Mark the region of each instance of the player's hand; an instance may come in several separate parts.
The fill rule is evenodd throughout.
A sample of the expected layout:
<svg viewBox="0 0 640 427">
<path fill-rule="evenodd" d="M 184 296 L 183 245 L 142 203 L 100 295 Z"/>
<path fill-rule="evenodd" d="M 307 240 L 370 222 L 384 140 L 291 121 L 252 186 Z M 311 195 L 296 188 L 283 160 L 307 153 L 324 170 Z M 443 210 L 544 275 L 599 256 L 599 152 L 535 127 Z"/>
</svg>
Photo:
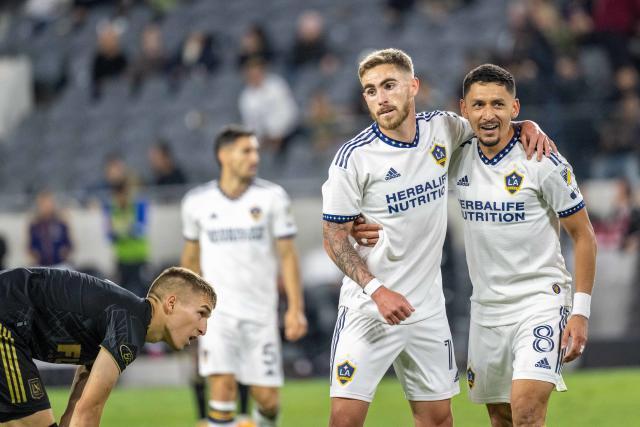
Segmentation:
<svg viewBox="0 0 640 427">
<path fill-rule="evenodd" d="M 569 319 L 565 330 L 562 337 L 561 346 L 562 349 L 568 349 L 563 361 L 568 362 L 572 361 L 582 355 L 587 342 L 588 326 L 588 320 L 586 317 L 579 315 L 572 315 Z"/>
<path fill-rule="evenodd" d="M 307 320 L 303 312 L 299 310 L 291 310 L 291 309 L 286 312 L 284 317 L 285 337 L 288 341 L 296 341 L 306 335 L 307 331 Z"/>
<path fill-rule="evenodd" d="M 543 154 L 548 158 L 552 152 L 557 154 L 558 150 L 555 144 L 542 130 L 535 122 L 527 120 L 521 124 L 521 136 L 520 138 L 526 153 L 527 159 L 531 159 L 534 151 L 538 152 L 537 153 L 536 157 L 539 162 L 542 158 Z"/>
<path fill-rule="evenodd" d="M 354 226 L 352 227 L 351 234 L 358 244 L 363 246 L 372 247 L 378 242 L 379 236 L 379 230 L 382 229 L 382 226 L 378 224 L 369 224 L 365 223 L 365 219 L 360 215 L 354 222 Z"/>
<path fill-rule="evenodd" d="M 370 296 L 376 304 L 379 311 L 387 322 L 392 325 L 396 325 L 410 316 L 415 310 L 404 296 L 383 286 L 381 286 Z"/>
</svg>

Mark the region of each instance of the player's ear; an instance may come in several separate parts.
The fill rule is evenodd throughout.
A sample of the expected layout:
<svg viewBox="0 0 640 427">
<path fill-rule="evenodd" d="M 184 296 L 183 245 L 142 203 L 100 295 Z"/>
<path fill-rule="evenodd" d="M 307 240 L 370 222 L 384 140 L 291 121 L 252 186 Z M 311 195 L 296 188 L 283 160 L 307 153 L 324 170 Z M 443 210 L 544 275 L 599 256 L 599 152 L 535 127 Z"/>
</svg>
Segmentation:
<svg viewBox="0 0 640 427">
<path fill-rule="evenodd" d="M 511 117 L 513 119 L 517 118 L 519 114 L 520 110 L 520 106 L 519 99 L 517 98 L 515 98 L 513 103 Z"/>
<path fill-rule="evenodd" d="M 176 303 L 177 299 L 176 295 L 170 295 L 166 297 L 163 305 L 167 314 L 171 314 L 175 308 Z"/>
<path fill-rule="evenodd" d="M 414 76 L 411 80 L 410 85 L 412 93 L 412 96 L 416 97 L 419 91 L 420 83 L 420 82 L 418 78 Z"/>
<path fill-rule="evenodd" d="M 464 98 L 461 98 L 459 102 L 460 107 L 460 111 L 463 117 L 468 119 L 468 115 L 466 105 Z"/>
</svg>

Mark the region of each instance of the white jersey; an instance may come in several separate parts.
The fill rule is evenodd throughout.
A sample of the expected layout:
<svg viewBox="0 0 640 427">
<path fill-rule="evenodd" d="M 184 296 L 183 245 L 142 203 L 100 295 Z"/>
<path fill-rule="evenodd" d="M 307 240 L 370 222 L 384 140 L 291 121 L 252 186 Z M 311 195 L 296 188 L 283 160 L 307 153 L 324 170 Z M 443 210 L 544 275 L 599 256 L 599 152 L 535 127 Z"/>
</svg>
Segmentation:
<svg viewBox="0 0 640 427">
<path fill-rule="evenodd" d="M 452 160 L 450 171 L 450 182 L 458 199 L 464 221 L 464 236 L 467 262 L 473 287 L 471 302 L 471 316 L 473 321 L 484 326 L 499 326 L 517 322 L 523 311 L 542 305 L 569 306 L 571 302 L 571 276 L 566 268 L 559 241 L 559 218 L 574 214 L 585 206 L 570 165 L 562 156 L 553 154 L 548 158 L 527 160 L 517 132 L 508 145 L 491 160 L 483 155 L 475 138 L 464 143 Z"/>
<path fill-rule="evenodd" d="M 387 287 L 404 295 L 416 310 L 404 323 L 413 323 L 435 314 L 444 307 L 440 266 L 447 223 L 447 173 L 452 149 L 473 135 L 467 121 L 452 113 L 435 111 L 428 113 L 421 113 L 416 116 L 417 130 L 414 141 L 410 144 L 393 140 L 385 136 L 375 123 L 340 148 L 329 169 L 329 176 L 323 187 L 323 220 L 342 223 L 352 221 L 361 213 L 368 223 L 377 223 L 383 226 L 378 243 L 372 248 L 356 246 L 356 250 L 365 261 L 369 271 Z M 371 317 L 384 321 L 372 299 L 350 277 L 344 277 L 339 304 L 361 312 Z"/>
<path fill-rule="evenodd" d="M 200 246 L 200 264 L 203 277 L 212 284 L 218 295 L 216 311 L 236 318 L 261 321 L 275 318 L 276 313 L 278 261 L 274 239 L 293 237 L 297 231 L 290 209 L 290 202 L 286 193 L 279 185 L 256 178 L 243 194 L 234 200 L 229 198 L 220 190 L 217 180 L 188 191 L 182 202 L 183 235 L 186 239 L 198 241 Z"/>
</svg>

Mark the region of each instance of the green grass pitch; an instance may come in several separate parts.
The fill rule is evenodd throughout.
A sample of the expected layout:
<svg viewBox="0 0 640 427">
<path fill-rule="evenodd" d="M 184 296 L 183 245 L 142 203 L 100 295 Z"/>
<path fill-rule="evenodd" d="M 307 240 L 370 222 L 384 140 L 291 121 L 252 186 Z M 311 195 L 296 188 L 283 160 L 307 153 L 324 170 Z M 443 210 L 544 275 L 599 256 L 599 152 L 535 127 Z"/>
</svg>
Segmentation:
<svg viewBox="0 0 640 427">
<path fill-rule="evenodd" d="M 598 427 L 605 426 L 640 426 L 640 370 L 597 370 L 564 374 L 569 389 L 568 393 L 556 393 L 552 395 L 547 421 L 547 427 L 564 426 Z M 195 411 L 190 392 L 187 388 L 160 388 L 156 389 L 115 389 L 106 406 L 101 425 L 107 427 L 133 426 L 138 427 L 186 427 L 195 426 Z M 288 381 L 283 390 L 281 427 L 304 427 L 327 426 L 329 404 L 327 380 L 319 379 L 301 381 Z M 409 407 L 396 380 L 390 377 L 381 383 L 367 418 L 366 427 L 397 427 L 412 426 Z M 488 426 L 488 419 L 483 406 L 471 404 L 466 397 L 466 380 L 461 383 L 462 393 L 453 399 L 455 426 Z M 57 418 L 62 414 L 68 394 L 68 390 L 50 389 L 49 394 Z"/>
</svg>

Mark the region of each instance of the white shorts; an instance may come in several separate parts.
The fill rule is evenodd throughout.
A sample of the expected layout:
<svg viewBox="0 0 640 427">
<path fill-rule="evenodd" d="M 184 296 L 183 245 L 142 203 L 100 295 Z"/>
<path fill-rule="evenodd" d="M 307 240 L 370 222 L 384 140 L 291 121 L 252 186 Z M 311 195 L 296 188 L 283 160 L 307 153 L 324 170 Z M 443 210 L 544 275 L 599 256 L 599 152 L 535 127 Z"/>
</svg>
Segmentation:
<svg viewBox="0 0 640 427">
<path fill-rule="evenodd" d="M 565 391 L 566 387 L 561 375 L 562 361 L 564 354 L 560 347 L 561 339 L 570 311 L 567 307 L 556 306 L 552 308 L 539 309 L 535 312 L 527 313 L 520 322 L 511 325 L 492 327 L 481 326 L 474 322 L 470 322 L 467 377 L 470 400 L 476 403 L 509 403 L 510 399 L 512 380 L 527 379 L 545 381 L 554 384 L 557 391 Z"/>
<path fill-rule="evenodd" d="M 369 317 L 352 309 L 341 306 L 339 310 L 332 345 L 330 392 L 331 397 L 351 398 L 368 402 L 372 401 L 379 382 L 392 364 L 397 376 L 403 387 L 406 399 L 413 401 L 431 401 L 448 399 L 459 393 L 458 371 L 456 366 L 450 330 L 445 310 L 427 319 L 415 323 L 399 325 L 390 325 Z"/>
<path fill-rule="evenodd" d="M 199 372 L 201 376 L 208 376 L 218 374 L 233 374 L 238 382 L 244 384 L 271 387 L 279 387 L 283 385 L 283 378 L 281 348 L 280 338 L 276 321 L 263 323 L 237 319 L 226 314 L 214 312 L 208 322 L 208 328 L 206 334 L 199 338 Z"/>
</svg>

